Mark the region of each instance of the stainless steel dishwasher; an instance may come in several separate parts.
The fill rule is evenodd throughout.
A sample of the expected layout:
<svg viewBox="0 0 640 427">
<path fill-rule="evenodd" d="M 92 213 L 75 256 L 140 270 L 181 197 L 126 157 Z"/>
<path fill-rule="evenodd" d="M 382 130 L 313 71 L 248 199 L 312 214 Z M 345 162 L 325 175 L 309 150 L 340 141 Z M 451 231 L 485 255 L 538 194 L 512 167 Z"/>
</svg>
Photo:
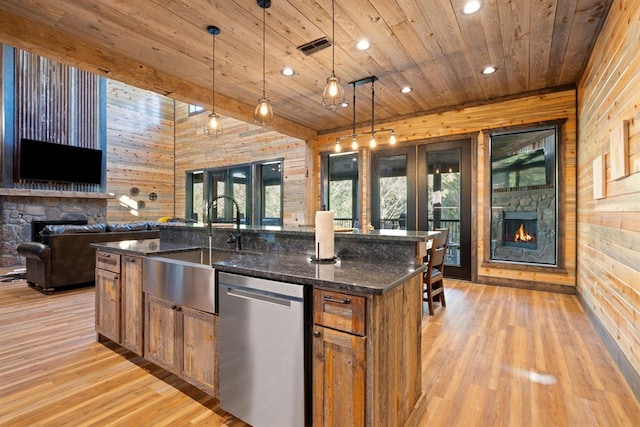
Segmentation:
<svg viewBox="0 0 640 427">
<path fill-rule="evenodd" d="M 306 362 L 305 355 L 306 339 L 305 335 L 306 323 L 304 286 L 220 272 L 218 278 L 218 299 L 220 327 L 220 407 L 255 427 L 265 426 L 298 427 L 307 425 L 306 394 Z"/>
</svg>

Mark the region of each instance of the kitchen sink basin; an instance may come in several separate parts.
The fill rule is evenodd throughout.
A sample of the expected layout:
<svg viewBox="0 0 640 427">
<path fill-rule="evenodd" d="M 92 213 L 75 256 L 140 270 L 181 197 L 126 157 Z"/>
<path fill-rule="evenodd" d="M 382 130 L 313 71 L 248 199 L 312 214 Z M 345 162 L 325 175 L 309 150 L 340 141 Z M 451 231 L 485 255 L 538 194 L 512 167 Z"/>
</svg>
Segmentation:
<svg viewBox="0 0 640 427">
<path fill-rule="evenodd" d="M 201 264 L 209 266 L 216 262 L 228 259 L 233 253 L 229 252 L 214 250 L 211 251 L 211 259 L 209 259 L 209 249 L 197 249 L 154 255 L 153 258 L 160 258 L 168 260 L 184 261 L 191 263 Z"/>
<path fill-rule="evenodd" d="M 216 302 L 215 295 L 215 270 L 210 264 L 227 259 L 233 254 L 231 252 L 217 251 L 212 251 L 210 258 L 208 249 L 196 249 L 149 256 L 144 259 L 143 276 L 143 290 L 147 293 L 182 306 L 185 306 L 211 313 L 215 313 Z"/>
</svg>

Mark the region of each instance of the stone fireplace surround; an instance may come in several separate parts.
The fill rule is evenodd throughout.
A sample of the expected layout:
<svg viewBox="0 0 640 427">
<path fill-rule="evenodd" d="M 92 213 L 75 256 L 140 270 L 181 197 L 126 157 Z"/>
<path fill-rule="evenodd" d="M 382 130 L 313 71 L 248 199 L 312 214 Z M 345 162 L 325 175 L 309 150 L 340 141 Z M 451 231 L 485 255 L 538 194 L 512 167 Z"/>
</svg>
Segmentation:
<svg viewBox="0 0 640 427">
<path fill-rule="evenodd" d="M 553 188 L 538 188 L 536 189 L 521 189 L 510 191 L 493 192 L 492 197 L 491 236 L 491 246 L 490 251 L 491 260 L 523 263 L 557 265 L 556 250 L 556 215 L 555 192 Z M 505 218 L 518 217 L 529 218 L 532 223 L 531 213 L 535 213 L 536 235 L 536 245 L 505 245 L 504 229 L 505 225 Z"/>
<path fill-rule="evenodd" d="M 24 266 L 25 262 L 17 253 L 17 245 L 24 241 L 31 241 L 31 221 L 62 220 L 86 220 L 89 224 L 106 222 L 107 199 L 114 197 L 103 193 L 94 193 L 35 190 L 0 189 L 0 267 Z"/>
</svg>

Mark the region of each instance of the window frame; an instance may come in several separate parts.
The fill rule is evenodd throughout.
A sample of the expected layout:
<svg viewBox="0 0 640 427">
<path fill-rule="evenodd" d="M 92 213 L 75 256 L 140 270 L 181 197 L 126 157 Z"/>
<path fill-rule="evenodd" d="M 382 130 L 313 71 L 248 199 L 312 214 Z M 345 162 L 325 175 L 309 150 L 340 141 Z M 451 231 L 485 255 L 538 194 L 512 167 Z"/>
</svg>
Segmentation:
<svg viewBox="0 0 640 427">
<path fill-rule="evenodd" d="M 195 176 L 201 173 L 204 184 L 203 192 L 205 196 L 205 202 L 212 199 L 213 186 L 212 181 L 215 176 L 221 176 L 224 183 L 224 194 L 228 195 L 233 194 L 233 172 L 238 170 L 245 169 L 247 174 L 246 182 L 247 188 L 245 198 L 245 208 L 242 212 L 244 216 L 242 223 L 250 226 L 263 225 L 263 216 L 265 199 L 263 194 L 264 188 L 260 174 L 264 165 L 280 164 L 280 216 L 277 220 L 279 225 L 283 225 L 284 175 L 284 158 L 265 160 L 250 163 L 236 164 L 217 167 L 202 168 L 185 172 L 185 182 L 186 196 L 185 203 L 185 217 L 193 218 L 194 213 L 203 213 L 203 218 L 199 219 L 202 224 L 207 222 L 205 207 L 196 207 L 193 203 Z M 236 211 L 225 203 L 225 209 L 223 213 L 225 220 L 231 220 Z"/>
<path fill-rule="evenodd" d="M 565 163 L 564 142 L 565 134 L 564 127 L 566 120 L 554 120 L 497 129 L 488 129 L 483 132 L 487 142 L 485 150 L 487 160 L 485 166 L 486 179 L 485 186 L 489 203 L 486 204 L 484 225 L 487 238 L 485 242 L 485 252 L 482 265 L 510 269 L 545 271 L 561 271 L 565 268 L 564 245 L 565 228 L 564 223 L 565 201 L 565 192 L 564 167 Z M 525 261 L 515 261 L 492 258 L 492 221 L 495 216 L 493 201 L 494 194 L 492 177 L 493 172 L 492 165 L 492 137 L 518 133 L 525 133 L 538 131 L 551 128 L 555 128 L 554 169 L 552 182 L 555 193 L 555 263 L 540 263 Z"/>
<path fill-rule="evenodd" d="M 355 155 L 358 163 L 356 176 L 352 180 L 352 198 L 354 202 L 352 205 L 352 223 L 350 227 L 357 228 L 360 221 L 360 215 L 362 211 L 361 199 L 362 201 L 360 176 L 362 175 L 361 153 L 358 151 L 352 151 L 337 153 L 328 151 L 320 153 L 321 157 L 321 209 L 326 209 L 331 210 L 330 201 L 330 183 L 331 179 L 330 162 L 331 157 L 351 156 Z M 343 224 L 337 224 L 339 227 Z"/>
</svg>

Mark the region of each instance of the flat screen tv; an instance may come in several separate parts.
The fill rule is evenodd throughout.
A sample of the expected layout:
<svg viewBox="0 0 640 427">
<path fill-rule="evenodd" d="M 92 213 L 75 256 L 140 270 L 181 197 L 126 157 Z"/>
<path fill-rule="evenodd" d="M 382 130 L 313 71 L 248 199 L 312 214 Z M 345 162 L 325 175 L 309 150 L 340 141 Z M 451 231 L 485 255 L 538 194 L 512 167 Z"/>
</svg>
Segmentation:
<svg viewBox="0 0 640 427">
<path fill-rule="evenodd" d="M 58 144 L 22 138 L 19 153 L 18 175 L 19 179 L 92 184 L 101 184 L 102 172 L 102 154 L 101 150 Z"/>
</svg>

